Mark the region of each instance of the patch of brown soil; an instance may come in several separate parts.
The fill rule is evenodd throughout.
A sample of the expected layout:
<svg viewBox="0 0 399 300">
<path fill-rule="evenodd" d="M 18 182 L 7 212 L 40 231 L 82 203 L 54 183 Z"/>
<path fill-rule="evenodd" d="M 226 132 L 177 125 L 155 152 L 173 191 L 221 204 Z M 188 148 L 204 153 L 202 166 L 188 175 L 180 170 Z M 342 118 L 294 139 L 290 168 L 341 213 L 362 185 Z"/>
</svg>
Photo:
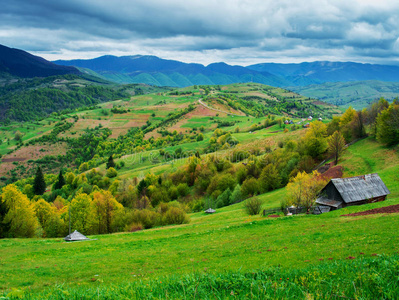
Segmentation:
<svg viewBox="0 0 399 300">
<path fill-rule="evenodd" d="M 321 101 L 316 101 L 312 102 L 312 104 L 317 105 L 323 105 L 321 106 L 326 105 L 326 103 Z"/>
<path fill-rule="evenodd" d="M 338 178 L 342 178 L 343 174 L 343 167 L 341 166 L 336 166 L 332 168 L 330 168 L 319 176 L 324 179 Z"/>
<path fill-rule="evenodd" d="M 349 214 L 341 215 L 342 216 L 360 216 L 376 214 L 391 213 L 399 213 L 399 204 L 395 205 L 387 206 L 385 207 L 377 208 L 361 212 Z"/>
<path fill-rule="evenodd" d="M 1 162 L 13 162 L 18 161 L 16 162 L 24 161 L 27 159 L 25 158 L 5 158 L 1 160 L 3 161 Z"/>
<path fill-rule="evenodd" d="M 269 215 L 268 217 L 273 218 L 277 218 L 281 216 L 277 215 Z"/>
<path fill-rule="evenodd" d="M 61 154 L 62 155 L 66 153 L 66 143 L 59 143 L 54 145 L 32 145 L 19 149 L 14 152 L 10 154 L 5 155 L 2 160 L 3 161 L 0 165 L 0 176 L 6 176 L 7 172 L 15 168 L 17 166 L 12 163 L 14 162 L 19 162 L 26 167 L 30 166 L 27 160 L 36 160 L 41 158 L 47 155 L 57 155 Z"/>
<path fill-rule="evenodd" d="M 195 109 L 187 114 L 185 115 L 189 118 L 196 116 L 216 116 L 216 115 L 218 112 L 211 110 L 207 108 L 202 105 L 198 105 Z"/>
</svg>

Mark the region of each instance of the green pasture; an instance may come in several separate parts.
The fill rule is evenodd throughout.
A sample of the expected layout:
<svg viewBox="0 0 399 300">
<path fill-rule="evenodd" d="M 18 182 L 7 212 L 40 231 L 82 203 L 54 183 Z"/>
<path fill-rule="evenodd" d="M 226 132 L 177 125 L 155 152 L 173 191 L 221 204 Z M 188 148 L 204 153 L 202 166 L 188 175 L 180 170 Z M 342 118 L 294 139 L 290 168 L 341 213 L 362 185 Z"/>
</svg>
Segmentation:
<svg viewBox="0 0 399 300">
<path fill-rule="evenodd" d="M 202 212 L 190 214 L 190 224 L 160 227 L 136 232 L 91 236 L 92 241 L 67 243 L 60 239 L 0 239 L 0 298 L 2 293 L 10 298 L 20 296 L 29 299 L 49 298 L 60 299 L 90 299 L 89 295 L 96 295 L 101 298 L 157 299 L 180 298 L 186 293 L 186 298 L 217 299 L 240 299 L 245 298 L 270 299 L 317 299 L 321 298 L 393 299 L 399 290 L 397 279 L 399 275 L 399 249 L 398 214 L 381 214 L 346 217 L 342 215 L 395 204 L 399 204 L 399 157 L 397 149 L 387 148 L 368 138 L 351 145 L 341 160 L 346 176 L 378 172 L 391 192 L 386 201 L 359 206 L 354 206 L 321 215 L 282 216 L 275 218 L 260 215 L 248 216 L 244 210 L 244 204 L 240 203 L 219 209 L 214 214 L 208 215 Z M 258 196 L 263 202 L 263 209 L 278 208 L 287 191 L 283 188 Z M 123 178 L 132 167 L 137 175 L 144 170 L 156 173 L 165 171 L 178 165 L 144 165 L 134 169 L 134 164 L 126 163 L 125 168 L 119 171 Z M 179 146 L 166 148 L 172 151 Z"/>
</svg>

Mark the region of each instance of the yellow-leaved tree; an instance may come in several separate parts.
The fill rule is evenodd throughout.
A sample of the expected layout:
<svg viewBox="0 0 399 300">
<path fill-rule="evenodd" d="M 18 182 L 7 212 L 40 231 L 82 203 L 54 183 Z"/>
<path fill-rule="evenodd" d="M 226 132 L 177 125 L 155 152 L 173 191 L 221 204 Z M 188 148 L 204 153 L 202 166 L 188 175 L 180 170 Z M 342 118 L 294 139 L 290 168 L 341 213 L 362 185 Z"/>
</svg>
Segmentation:
<svg viewBox="0 0 399 300">
<path fill-rule="evenodd" d="M 84 193 L 80 193 L 73 199 L 69 205 L 71 218 L 71 227 L 72 231 L 77 230 L 84 234 L 91 234 L 93 229 L 94 221 L 94 213 L 92 209 L 92 203 L 91 205 L 92 200 L 90 196 Z M 68 217 L 65 221 L 68 222 Z"/>
<path fill-rule="evenodd" d="M 123 207 L 113 196 L 109 191 L 100 190 L 93 193 L 91 195 L 93 199 L 91 203 L 91 206 L 93 214 L 94 225 L 93 230 L 97 233 L 101 234 L 104 233 L 108 233 L 112 232 L 112 225 L 115 217 L 119 212 L 123 211 Z"/>
<path fill-rule="evenodd" d="M 40 225 L 36 216 L 33 203 L 31 203 L 27 196 L 18 190 L 16 186 L 11 184 L 3 188 L 2 200 L 5 204 L 8 210 L 3 222 L 9 223 L 9 230 L 7 234 L 10 237 L 33 237 L 36 233 L 40 233 Z"/>
<path fill-rule="evenodd" d="M 286 205 L 293 205 L 297 207 L 304 207 L 308 212 L 315 203 L 316 198 L 318 194 L 327 183 L 329 181 L 320 176 L 320 174 L 316 171 L 312 172 L 314 173 L 309 174 L 305 172 L 299 172 L 295 177 L 291 179 L 287 186 L 287 194 Z"/>
</svg>

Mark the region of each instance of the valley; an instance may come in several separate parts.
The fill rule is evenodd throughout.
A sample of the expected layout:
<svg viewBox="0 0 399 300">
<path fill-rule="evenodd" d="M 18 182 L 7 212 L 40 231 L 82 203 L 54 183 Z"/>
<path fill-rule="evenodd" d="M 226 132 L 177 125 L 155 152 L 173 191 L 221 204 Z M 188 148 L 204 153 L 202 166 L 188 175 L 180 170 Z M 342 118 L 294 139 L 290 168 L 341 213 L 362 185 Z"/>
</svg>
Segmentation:
<svg viewBox="0 0 399 300">
<path fill-rule="evenodd" d="M 1 188 L 0 211 L 0 299 L 93 299 L 166 299 L 170 298 L 231 299 L 257 298 L 262 299 L 363 299 L 394 298 L 399 292 L 396 278 L 399 273 L 397 206 L 399 202 L 399 146 L 398 102 L 395 98 L 395 83 L 365 82 L 357 84 L 366 91 L 353 100 L 337 102 L 328 93 L 349 90 L 347 97 L 353 94 L 352 83 L 323 83 L 328 95 L 323 98 L 319 86 L 286 88 L 254 82 L 257 75 L 241 67 L 214 64 L 205 68 L 197 65 L 191 67 L 211 72 L 229 69 L 237 73 L 235 79 L 224 81 L 201 81 L 182 87 L 165 87 L 169 81 L 160 75 L 151 75 L 165 80 L 163 84 L 151 82 L 122 84 L 112 81 L 92 65 L 78 68 L 80 74 L 61 74 L 45 77 L 17 77 L 10 73 L 0 82 L 0 184 Z M 359 176 L 377 173 L 390 191 L 385 201 L 349 206 L 318 215 L 312 213 L 321 190 L 332 178 Z M 91 240 L 76 242 L 63 241 L 70 230 L 77 230 Z M 102 63 L 111 59 L 115 71 L 134 72 L 117 58 L 104 57 Z M 386 92 L 387 100 L 372 101 L 372 89 Z M 137 57 L 122 58 L 146 64 L 157 57 Z M 188 66 L 175 61 L 161 62 L 180 71 Z M 310 213 L 289 214 L 294 207 Z M 383 213 L 367 212 L 384 207 Z M 139 78 L 151 78 L 142 72 Z"/>
</svg>

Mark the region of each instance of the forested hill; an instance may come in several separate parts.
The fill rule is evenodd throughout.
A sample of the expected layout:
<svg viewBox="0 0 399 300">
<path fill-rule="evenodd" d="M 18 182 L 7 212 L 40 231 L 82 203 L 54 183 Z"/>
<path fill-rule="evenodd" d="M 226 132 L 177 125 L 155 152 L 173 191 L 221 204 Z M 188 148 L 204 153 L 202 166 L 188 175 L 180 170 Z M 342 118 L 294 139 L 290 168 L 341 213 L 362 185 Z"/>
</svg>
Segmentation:
<svg viewBox="0 0 399 300">
<path fill-rule="evenodd" d="M 271 74 L 266 71 L 260 72 L 256 71 L 240 66 L 232 66 L 225 63 L 215 63 L 205 66 L 201 64 L 187 63 L 171 60 L 166 60 L 158 57 L 145 55 L 127 56 L 119 57 L 108 55 L 93 59 L 81 60 L 59 60 L 54 62 L 58 64 L 66 66 L 73 66 L 81 68 L 87 68 L 96 72 L 104 78 L 119 83 L 144 83 L 159 86 L 185 87 L 195 85 L 223 85 L 241 82 L 255 82 L 275 86 L 287 86 L 292 85 L 292 82 Z"/>
<path fill-rule="evenodd" d="M 16 82 L 0 86 L 0 121 L 7 124 L 10 120 L 23 121 L 35 120 L 44 118 L 53 112 L 59 112 L 63 110 L 70 110 L 90 106 L 109 101 L 128 97 L 132 95 L 143 94 L 157 91 L 160 89 L 141 84 L 131 85 L 115 85 L 97 78 L 93 78 L 89 76 L 71 75 L 63 75 L 44 78 L 21 79 Z"/>
<path fill-rule="evenodd" d="M 42 58 L 28 53 L 22 50 L 10 48 L 2 45 L 0 45 L 0 74 L 2 77 L 11 75 L 23 78 L 44 77 L 52 76 L 56 75 L 73 74 L 78 74 L 81 72 L 74 67 L 63 66 L 57 65 Z"/>
</svg>

